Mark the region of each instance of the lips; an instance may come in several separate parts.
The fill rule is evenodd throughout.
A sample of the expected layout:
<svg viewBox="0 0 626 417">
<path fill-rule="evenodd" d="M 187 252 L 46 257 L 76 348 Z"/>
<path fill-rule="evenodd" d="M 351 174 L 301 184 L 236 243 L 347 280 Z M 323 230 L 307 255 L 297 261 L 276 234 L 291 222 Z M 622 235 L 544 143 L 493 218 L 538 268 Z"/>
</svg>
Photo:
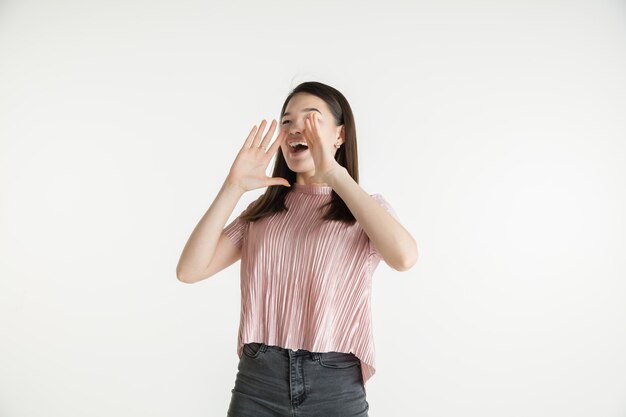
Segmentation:
<svg viewBox="0 0 626 417">
<path fill-rule="evenodd" d="M 309 149 L 305 140 L 301 139 L 291 140 L 287 143 L 287 148 L 289 151 L 289 157 L 293 159 L 298 159 L 303 158 L 307 153 Z"/>
<path fill-rule="evenodd" d="M 299 154 L 308 151 L 308 147 L 298 146 L 294 148 L 290 147 L 289 152 L 291 154 Z"/>
<path fill-rule="evenodd" d="M 308 155 L 309 151 L 308 147 L 300 146 L 293 147 L 289 145 L 288 146 L 288 153 L 290 158 L 293 159 L 301 159 Z"/>
<path fill-rule="evenodd" d="M 299 145 L 308 146 L 308 143 L 304 140 L 292 140 L 288 142 L 287 145 L 291 147 L 296 147 L 294 146 Z"/>
</svg>

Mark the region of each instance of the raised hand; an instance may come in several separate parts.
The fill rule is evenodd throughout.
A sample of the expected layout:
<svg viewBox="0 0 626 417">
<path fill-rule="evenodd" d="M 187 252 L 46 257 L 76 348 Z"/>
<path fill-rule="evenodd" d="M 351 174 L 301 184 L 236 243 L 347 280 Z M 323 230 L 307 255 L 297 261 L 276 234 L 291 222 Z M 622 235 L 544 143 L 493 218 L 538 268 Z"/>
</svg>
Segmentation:
<svg viewBox="0 0 626 417">
<path fill-rule="evenodd" d="M 279 148 L 287 133 L 287 129 L 281 129 L 275 141 L 269 146 L 272 137 L 275 131 L 277 123 L 274 118 L 271 124 L 269 130 L 261 140 L 261 137 L 266 125 L 266 120 L 262 120 L 258 130 L 256 125 L 254 125 L 231 167 L 227 180 L 241 188 L 243 192 L 272 185 L 281 185 L 290 186 L 289 182 L 285 179 L 280 177 L 268 177 L 266 174 L 267 167 L 272 158 Z"/>
<path fill-rule="evenodd" d="M 311 179 L 312 183 L 327 183 L 330 175 L 337 168 L 343 167 L 336 161 L 332 152 L 332 145 L 328 145 L 321 137 L 318 121 L 322 119 L 321 115 L 311 112 L 306 115 L 304 120 L 305 126 L 302 134 L 306 140 L 310 152 L 314 162 L 315 169 L 315 173 Z"/>
</svg>

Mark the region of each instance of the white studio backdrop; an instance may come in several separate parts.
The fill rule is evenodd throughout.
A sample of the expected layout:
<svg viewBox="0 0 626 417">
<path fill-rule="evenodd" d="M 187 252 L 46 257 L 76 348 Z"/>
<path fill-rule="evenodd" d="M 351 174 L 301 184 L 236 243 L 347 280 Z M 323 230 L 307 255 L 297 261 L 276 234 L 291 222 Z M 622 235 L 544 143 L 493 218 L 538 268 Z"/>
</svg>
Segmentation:
<svg viewBox="0 0 626 417">
<path fill-rule="evenodd" d="M 347 97 L 355 114 L 359 142 L 361 186 L 371 194 L 382 193 L 417 241 L 421 259 L 409 272 L 396 272 L 382 262 L 373 277 L 373 309 L 378 371 L 367 385 L 371 416 L 479 417 L 622 417 L 626 415 L 626 51 L 626 6 L 620 1 L 504 1 L 278 2 L 10 0 L 0 3 L 0 417 L 122 417 L 225 416 L 237 370 L 236 341 L 239 322 L 239 263 L 204 281 L 189 286 L 176 280 L 175 267 L 187 238 L 216 195 L 237 152 L 253 125 L 277 117 L 286 95 L 300 82 L 314 80 L 333 85 Z M 263 191 L 256 190 L 243 196 L 231 219 Z"/>
</svg>

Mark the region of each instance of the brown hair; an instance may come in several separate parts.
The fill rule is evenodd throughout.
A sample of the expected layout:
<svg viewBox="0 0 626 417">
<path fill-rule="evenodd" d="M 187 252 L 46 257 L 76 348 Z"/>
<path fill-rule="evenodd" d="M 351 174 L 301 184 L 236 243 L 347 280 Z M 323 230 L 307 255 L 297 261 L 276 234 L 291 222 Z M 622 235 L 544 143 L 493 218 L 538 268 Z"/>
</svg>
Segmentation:
<svg viewBox="0 0 626 417">
<path fill-rule="evenodd" d="M 344 125 L 344 144 L 335 152 L 335 158 L 340 165 L 345 167 L 350 176 L 358 183 L 358 159 L 355 122 L 350 105 L 342 93 L 330 86 L 319 82 L 309 81 L 300 84 L 292 90 L 285 100 L 280 113 L 280 120 L 282 119 L 288 103 L 293 96 L 298 93 L 306 93 L 314 95 L 326 102 L 334 119 L 336 126 Z M 284 203 L 287 194 L 292 189 L 283 185 L 272 185 L 267 187 L 266 191 L 241 213 L 240 218 L 247 221 L 254 221 L 270 215 L 287 209 Z M 336 220 L 343 221 L 352 225 L 356 220 L 347 206 L 337 193 L 332 189 L 332 199 L 322 207 L 329 206 L 323 217 L 326 220 Z M 289 168 L 279 147 L 277 152 L 272 176 L 286 178 L 291 185 L 296 181 L 296 173 Z"/>
</svg>

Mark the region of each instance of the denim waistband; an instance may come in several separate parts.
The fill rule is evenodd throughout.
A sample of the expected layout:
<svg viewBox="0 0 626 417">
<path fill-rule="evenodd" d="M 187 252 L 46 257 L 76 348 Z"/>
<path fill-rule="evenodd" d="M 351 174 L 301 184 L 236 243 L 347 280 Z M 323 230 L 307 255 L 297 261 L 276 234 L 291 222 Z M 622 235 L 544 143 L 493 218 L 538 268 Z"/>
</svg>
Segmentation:
<svg viewBox="0 0 626 417">
<path fill-rule="evenodd" d="M 319 352 L 312 352 L 304 349 L 300 349 L 296 350 L 285 348 L 279 346 L 269 345 L 262 343 L 261 349 L 264 351 L 268 349 L 280 352 L 287 357 L 292 356 L 290 357 L 299 356 L 311 356 L 314 360 L 319 356 Z"/>
<path fill-rule="evenodd" d="M 314 360 L 318 359 L 322 355 L 328 352 L 313 352 L 303 349 L 294 350 L 292 349 L 280 347 L 281 346 L 268 345 L 264 343 L 255 342 L 253 343 L 258 343 L 261 345 L 259 349 L 263 352 L 267 350 L 271 350 L 279 352 L 284 356 L 287 357 L 310 356 Z M 352 356 L 354 354 L 342 352 L 332 352 L 336 354 L 341 354 L 348 355 Z"/>
</svg>

